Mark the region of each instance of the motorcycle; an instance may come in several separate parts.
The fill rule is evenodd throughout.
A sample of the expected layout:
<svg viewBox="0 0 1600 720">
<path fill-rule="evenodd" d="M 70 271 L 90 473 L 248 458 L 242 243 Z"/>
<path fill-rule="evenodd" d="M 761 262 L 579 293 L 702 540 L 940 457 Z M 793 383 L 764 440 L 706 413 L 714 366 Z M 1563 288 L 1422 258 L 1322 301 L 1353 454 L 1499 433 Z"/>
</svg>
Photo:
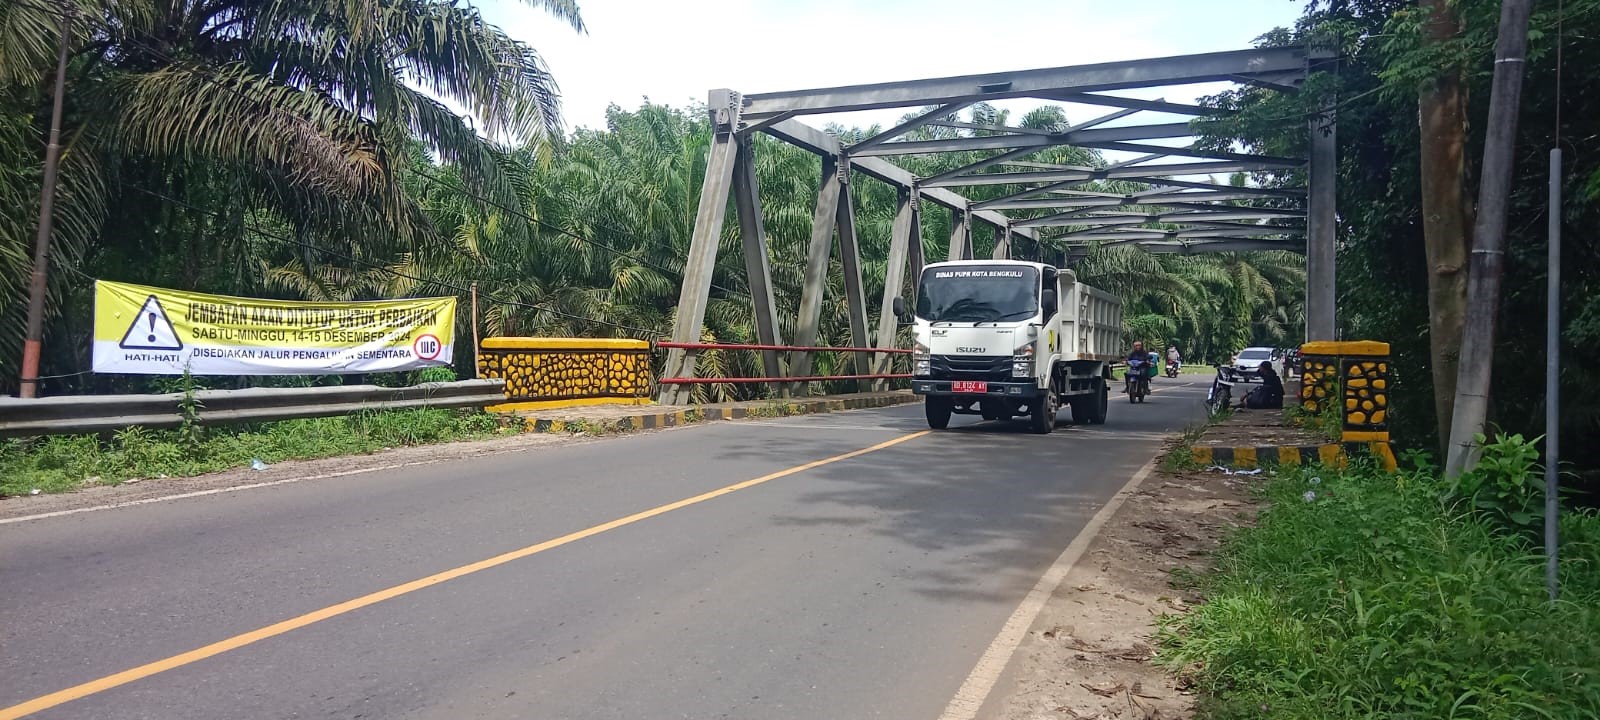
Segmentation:
<svg viewBox="0 0 1600 720">
<path fill-rule="evenodd" d="M 1176 378 L 1179 374 L 1182 365 L 1177 361 L 1169 360 L 1166 365 L 1165 375 L 1169 378 Z"/>
<path fill-rule="evenodd" d="M 1235 380 L 1231 368 L 1221 365 L 1217 365 L 1217 374 L 1209 391 L 1205 403 L 1208 416 L 1214 418 L 1223 413 L 1230 407 L 1232 391 Z"/>
<path fill-rule="evenodd" d="M 1149 373 L 1144 362 L 1129 362 L 1125 378 L 1125 391 L 1129 397 L 1130 403 L 1142 403 L 1150 392 Z"/>
</svg>

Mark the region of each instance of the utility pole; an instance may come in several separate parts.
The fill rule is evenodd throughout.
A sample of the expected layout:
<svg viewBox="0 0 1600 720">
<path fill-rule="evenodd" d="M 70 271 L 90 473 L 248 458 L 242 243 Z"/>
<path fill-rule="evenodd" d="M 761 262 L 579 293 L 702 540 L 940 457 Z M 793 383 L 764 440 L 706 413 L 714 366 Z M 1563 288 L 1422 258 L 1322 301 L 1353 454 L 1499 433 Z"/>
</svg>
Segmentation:
<svg viewBox="0 0 1600 720">
<path fill-rule="evenodd" d="M 1306 340 L 1311 341 L 1337 340 L 1337 238 L 1336 234 L 1337 172 L 1337 134 L 1335 97 L 1327 97 L 1317 116 L 1309 120 L 1310 150 L 1308 169 L 1307 242 L 1306 255 Z M 1313 41 L 1308 58 L 1307 72 L 1336 72 L 1338 53 L 1334 37 L 1322 36 Z"/>
<path fill-rule="evenodd" d="M 74 9 L 65 7 L 61 19 L 51 124 L 45 158 L 37 235 L 29 288 L 29 298 L 19 391 L 21 398 L 36 398 L 41 351 L 42 329 L 47 290 L 47 270 L 52 229 L 53 207 L 60 152 L 60 129 L 63 106 L 65 78 Z"/>
<path fill-rule="evenodd" d="M 1468 300 L 1457 387 L 1446 466 L 1446 477 L 1455 477 L 1475 466 L 1479 452 L 1474 437 L 1485 430 L 1504 265 L 1505 232 L 1510 189 L 1513 179 L 1515 143 L 1532 0 L 1502 0 L 1499 25 L 1476 222 L 1470 259 Z"/>
</svg>

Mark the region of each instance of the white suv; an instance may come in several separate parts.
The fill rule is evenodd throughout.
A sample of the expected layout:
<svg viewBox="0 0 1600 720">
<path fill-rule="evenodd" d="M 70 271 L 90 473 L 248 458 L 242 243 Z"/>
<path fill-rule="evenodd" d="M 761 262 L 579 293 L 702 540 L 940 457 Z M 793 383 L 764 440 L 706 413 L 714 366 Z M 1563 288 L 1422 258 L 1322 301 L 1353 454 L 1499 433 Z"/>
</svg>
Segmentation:
<svg viewBox="0 0 1600 720">
<path fill-rule="evenodd" d="M 1269 347 L 1250 347 L 1242 350 L 1234 357 L 1230 365 L 1240 381 L 1249 382 L 1254 379 L 1262 362 L 1270 362 L 1275 372 L 1280 372 L 1280 361 L 1275 350 Z"/>
</svg>

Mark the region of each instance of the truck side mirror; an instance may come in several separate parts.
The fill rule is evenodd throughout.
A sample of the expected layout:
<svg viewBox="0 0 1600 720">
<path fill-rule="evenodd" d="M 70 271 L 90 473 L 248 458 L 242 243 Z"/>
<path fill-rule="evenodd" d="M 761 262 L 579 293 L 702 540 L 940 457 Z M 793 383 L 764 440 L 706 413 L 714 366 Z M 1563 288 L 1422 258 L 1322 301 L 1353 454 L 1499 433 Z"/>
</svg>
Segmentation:
<svg viewBox="0 0 1600 720">
<path fill-rule="evenodd" d="M 896 317 L 904 320 L 908 314 L 906 304 L 903 297 L 894 297 L 892 304 L 892 310 Z"/>
<path fill-rule="evenodd" d="M 1041 302 L 1041 309 L 1048 309 L 1055 308 L 1057 299 L 1055 290 L 1051 288 L 1047 288 L 1042 291 Z"/>
</svg>

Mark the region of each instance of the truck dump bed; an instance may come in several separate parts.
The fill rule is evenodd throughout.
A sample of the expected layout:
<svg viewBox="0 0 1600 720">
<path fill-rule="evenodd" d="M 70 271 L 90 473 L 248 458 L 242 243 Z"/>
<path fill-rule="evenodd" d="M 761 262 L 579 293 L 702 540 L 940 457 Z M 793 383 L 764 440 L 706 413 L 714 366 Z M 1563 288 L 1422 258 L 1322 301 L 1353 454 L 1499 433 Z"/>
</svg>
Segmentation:
<svg viewBox="0 0 1600 720">
<path fill-rule="evenodd" d="M 1122 304 L 1120 298 L 1076 281 L 1075 275 L 1069 271 L 1062 271 L 1059 277 L 1062 313 L 1061 318 L 1062 355 L 1064 360 L 1087 360 L 1114 361 L 1122 358 Z"/>
</svg>

